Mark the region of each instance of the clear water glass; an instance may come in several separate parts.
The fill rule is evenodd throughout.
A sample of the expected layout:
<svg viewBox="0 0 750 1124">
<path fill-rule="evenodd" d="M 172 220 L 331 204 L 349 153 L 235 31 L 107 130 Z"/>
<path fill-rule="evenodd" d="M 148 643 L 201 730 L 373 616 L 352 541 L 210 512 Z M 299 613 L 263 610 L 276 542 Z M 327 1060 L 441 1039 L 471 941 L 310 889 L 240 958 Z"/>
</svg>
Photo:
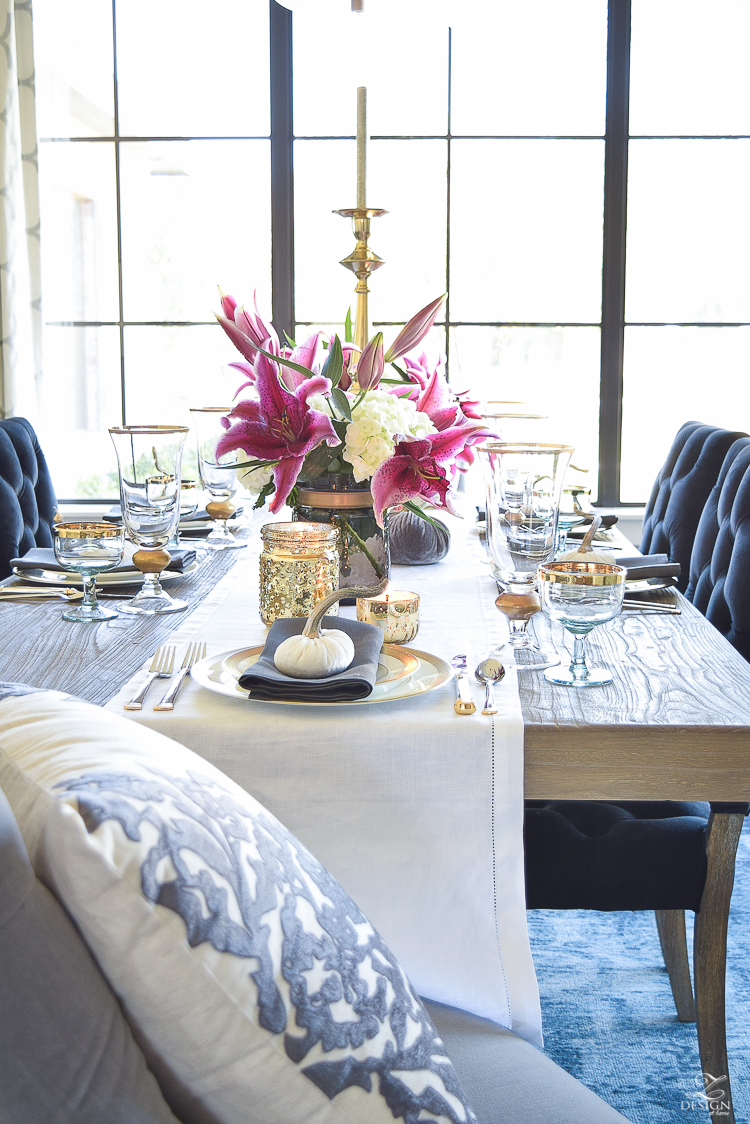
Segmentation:
<svg viewBox="0 0 750 1124">
<path fill-rule="evenodd" d="M 168 549 L 179 549 L 181 545 L 181 539 L 180 522 L 184 517 L 192 514 L 198 509 L 200 496 L 200 485 L 198 480 L 183 478 L 180 482 L 179 515 L 178 522 L 173 535 L 167 545 Z"/>
<path fill-rule="evenodd" d="M 487 442 L 480 450 L 486 483 L 486 533 L 491 569 L 501 591 L 495 605 L 509 622 L 509 642 L 494 653 L 501 662 L 525 670 L 541 669 L 559 663 L 559 656 L 553 651 L 542 650 L 533 642 L 527 631 L 529 619 L 541 608 L 536 589 L 536 577 L 538 566 L 553 557 L 556 544 L 558 515 L 563 478 L 573 450 L 571 446 L 540 443 Z"/>
<path fill-rule="evenodd" d="M 206 492 L 211 496 L 205 508 L 216 525 L 205 541 L 205 545 L 212 549 L 237 549 L 247 547 L 245 542 L 237 540 L 227 527 L 227 521 L 236 510 L 232 500 L 240 485 L 234 467 L 237 463 L 248 459 L 246 454 L 239 450 L 232 451 L 217 458 L 216 447 L 220 437 L 226 432 L 220 421 L 229 413 L 229 407 L 203 407 L 190 410 L 197 437 L 199 470 L 201 481 Z"/>
<path fill-rule="evenodd" d="M 623 567 L 606 563 L 559 561 L 539 566 L 538 583 L 542 609 L 553 620 L 559 621 L 574 638 L 574 653 L 569 667 L 551 667 L 543 673 L 549 682 L 579 688 L 598 686 L 612 682 L 612 673 L 605 669 L 590 669 L 586 662 L 584 644 L 585 637 L 593 628 L 615 618 L 621 612 L 624 595 L 627 570 Z"/>
<path fill-rule="evenodd" d="M 124 530 L 122 525 L 99 522 L 64 522 L 53 525 L 53 535 L 55 556 L 59 564 L 67 570 L 79 573 L 82 578 L 84 597 L 79 605 L 65 609 L 62 614 L 63 619 L 78 622 L 95 623 L 116 618 L 118 612 L 101 606 L 96 599 L 96 579 L 98 575 L 111 569 L 121 563 L 124 551 Z"/>
<path fill-rule="evenodd" d="M 183 426 L 155 426 L 115 426 L 109 430 L 118 458 L 121 512 L 128 538 L 139 547 L 133 557 L 134 564 L 144 575 L 143 587 L 134 598 L 117 606 L 120 612 L 143 615 L 180 611 L 187 607 L 187 602 L 172 598 L 161 586 L 159 575 L 170 562 L 170 554 L 166 548 L 178 525 L 180 508 L 180 473 L 182 452 L 188 429 Z"/>
</svg>

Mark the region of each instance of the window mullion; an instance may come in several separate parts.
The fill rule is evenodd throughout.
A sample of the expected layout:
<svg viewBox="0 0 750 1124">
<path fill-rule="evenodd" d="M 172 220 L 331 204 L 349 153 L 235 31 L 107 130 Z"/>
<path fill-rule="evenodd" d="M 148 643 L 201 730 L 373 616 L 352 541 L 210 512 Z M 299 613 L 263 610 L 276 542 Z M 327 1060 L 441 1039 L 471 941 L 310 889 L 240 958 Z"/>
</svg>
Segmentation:
<svg viewBox="0 0 750 1124">
<path fill-rule="evenodd" d="M 295 330 L 294 285 L 294 210 L 293 141 L 292 13 L 274 0 L 270 0 L 270 60 L 271 166 L 272 278 L 272 302 L 273 322 L 279 332 L 286 332 L 293 339 Z"/>
<path fill-rule="evenodd" d="M 608 0 L 607 86 L 605 152 L 601 361 L 600 406 L 599 504 L 607 506 L 619 503 L 623 376 L 626 230 L 630 59 L 631 0 Z"/>
</svg>

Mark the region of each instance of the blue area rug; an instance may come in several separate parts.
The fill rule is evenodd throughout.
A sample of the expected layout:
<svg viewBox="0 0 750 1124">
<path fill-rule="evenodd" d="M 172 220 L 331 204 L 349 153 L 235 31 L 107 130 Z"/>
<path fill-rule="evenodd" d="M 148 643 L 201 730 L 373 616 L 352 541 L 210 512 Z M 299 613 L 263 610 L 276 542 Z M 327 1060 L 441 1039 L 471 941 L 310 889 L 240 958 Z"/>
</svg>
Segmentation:
<svg viewBox="0 0 750 1124">
<path fill-rule="evenodd" d="M 701 1075 L 695 1025 L 678 1022 L 652 913 L 606 913 L 590 911 L 528 911 L 531 944 L 540 987 L 546 1054 L 636 1124 L 666 1124 L 678 1121 L 708 1124 L 709 1115 L 694 1096 Z M 736 1121 L 750 1123 L 750 820 L 746 822 L 739 846 L 729 926 L 727 978 L 727 1043 Z M 687 913 L 691 959 L 693 913 Z"/>
</svg>

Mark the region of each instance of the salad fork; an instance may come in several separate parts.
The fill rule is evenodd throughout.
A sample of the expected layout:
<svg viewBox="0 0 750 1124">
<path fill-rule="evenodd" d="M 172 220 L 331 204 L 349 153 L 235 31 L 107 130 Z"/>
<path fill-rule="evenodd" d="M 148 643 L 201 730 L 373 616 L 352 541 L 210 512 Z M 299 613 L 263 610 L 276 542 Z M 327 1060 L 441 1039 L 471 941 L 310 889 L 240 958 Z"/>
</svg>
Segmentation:
<svg viewBox="0 0 750 1124">
<path fill-rule="evenodd" d="M 154 711 L 173 711 L 176 697 L 185 678 L 189 674 L 192 667 L 206 655 L 206 642 L 193 642 L 188 647 L 181 668 L 177 674 L 174 682 L 167 691 L 159 703 L 154 706 Z"/>
<path fill-rule="evenodd" d="M 124 704 L 124 710 L 141 710 L 144 699 L 151 685 L 156 678 L 171 678 L 174 663 L 176 648 L 164 645 L 158 648 L 150 667 L 149 672 L 143 685 L 130 701 Z"/>
</svg>

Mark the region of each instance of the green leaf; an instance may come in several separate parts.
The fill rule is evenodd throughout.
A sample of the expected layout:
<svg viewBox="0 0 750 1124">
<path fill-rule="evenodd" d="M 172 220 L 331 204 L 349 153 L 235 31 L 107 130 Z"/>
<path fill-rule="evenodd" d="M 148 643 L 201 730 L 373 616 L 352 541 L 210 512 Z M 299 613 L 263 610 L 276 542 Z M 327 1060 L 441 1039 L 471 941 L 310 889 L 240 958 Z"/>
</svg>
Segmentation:
<svg viewBox="0 0 750 1124">
<path fill-rule="evenodd" d="M 253 507 L 253 511 L 263 507 L 268 496 L 275 492 L 275 482 L 270 479 L 263 487 Z"/>
<path fill-rule="evenodd" d="M 402 382 L 411 382 L 407 373 L 394 362 L 391 362 L 391 366 L 400 374 Z M 395 380 L 387 380 L 381 379 L 381 382 L 386 381 L 390 382 Z"/>
<path fill-rule="evenodd" d="M 349 401 L 344 392 L 337 388 L 331 392 L 331 398 L 339 411 L 350 423 L 352 420 L 351 408 Z"/>
<path fill-rule="evenodd" d="M 259 347 L 255 349 L 274 362 L 290 368 L 303 375 L 306 379 L 313 377 L 314 372 L 300 364 L 283 357 L 277 356 L 270 353 Z M 284 389 L 291 393 L 295 393 L 288 388 L 279 375 L 279 380 Z"/>
<path fill-rule="evenodd" d="M 353 343 L 354 339 L 351 311 L 351 307 L 349 307 L 345 319 L 345 342 L 349 343 Z"/>
<path fill-rule="evenodd" d="M 402 505 L 403 507 L 433 526 L 439 529 L 443 529 L 445 526 L 435 519 L 431 517 L 417 504 L 411 500 L 407 500 Z"/>
<path fill-rule="evenodd" d="M 284 329 L 283 333 L 285 338 L 288 343 L 292 348 L 296 348 L 296 343 L 288 334 Z"/>
<path fill-rule="evenodd" d="M 338 336 L 334 336 L 330 347 L 329 352 L 321 372 L 323 376 L 330 379 L 333 387 L 337 387 L 343 372 L 343 354 L 341 344 Z"/>
<path fill-rule="evenodd" d="M 337 447 L 331 448 L 327 444 L 323 443 L 310 452 L 305 459 L 300 475 L 307 479 L 312 479 L 325 473 L 328 469 L 330 463 L 336 458 L 338 449 Z"/>
</svg>

